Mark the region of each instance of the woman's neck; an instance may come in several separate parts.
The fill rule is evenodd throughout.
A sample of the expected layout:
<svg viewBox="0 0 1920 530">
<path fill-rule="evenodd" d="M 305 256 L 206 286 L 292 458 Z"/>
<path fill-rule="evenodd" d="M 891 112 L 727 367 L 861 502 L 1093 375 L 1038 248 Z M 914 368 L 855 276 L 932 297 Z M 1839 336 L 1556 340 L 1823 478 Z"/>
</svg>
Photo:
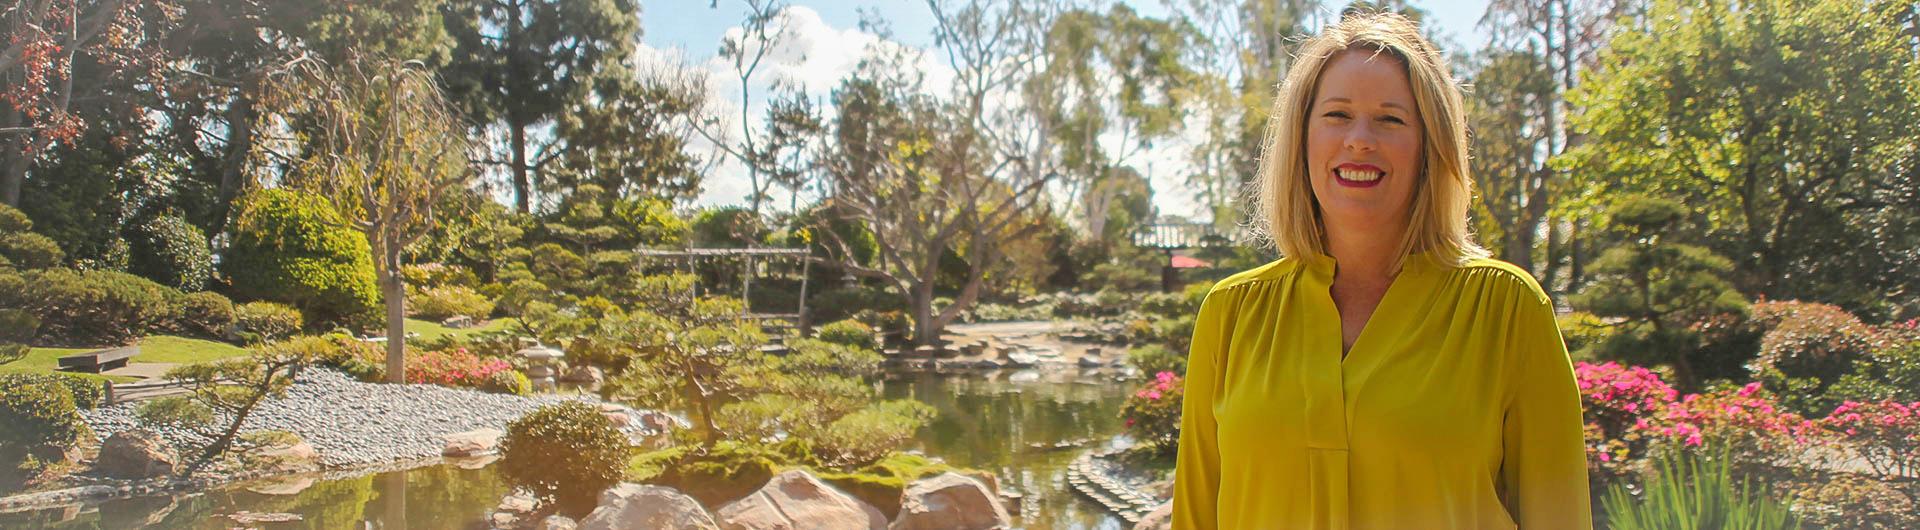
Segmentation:
<svg viewBox="0 0 1920 530">
<path fill-rule="evenodd" d="M 1393 267 L 1401 251 L 1401 236 L 1404 231 L 1404 225 L 1398 231 L 1390 227 L 1374 227 L 1370 229 L 1338 229 L 1330 223 L 1327 227 L 1327 245 L 1329 253 L 1337 264 L 1335 280 L 1353 280 L 1365 283 L 1383 282 L 1390 281 L 1396 271 Z"/>
</svg>

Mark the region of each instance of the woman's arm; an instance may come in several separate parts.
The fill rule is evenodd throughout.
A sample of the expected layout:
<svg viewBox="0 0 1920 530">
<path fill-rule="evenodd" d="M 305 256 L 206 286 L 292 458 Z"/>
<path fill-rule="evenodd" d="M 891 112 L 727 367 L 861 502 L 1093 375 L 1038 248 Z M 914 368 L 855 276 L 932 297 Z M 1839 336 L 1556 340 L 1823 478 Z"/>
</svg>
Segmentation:
<svg viewBox="0 0 1920 530">
<path fill-rule="evenodd" d="M 1590 529 L 1592 524 L 1580 397 L 1571 363 L 1557 325 L 1550 302 L 1534 286 L 1532 295 L 1523 297 L 1516 312 L 1515 355 L 1520 368 L 1515 374 L 1513 393 L 1504 418 L 1502 479 L 1503 501 L 1521 530 L 1548 529 Z"/>
<path fill-rule="evenodd" d="M 1218 529 L 1217 518 L 1219 471 L 1215 421 L 1213 407 L 1226 345 L 1225 335 L 1230 328 L 1229 317 L 1222 308 L 1227 297 L 1216 291 L 1207 297 L 1197 318 L 1189 355 L 1183 400 L 1174 494 L 1172 527 L 1177 530 Z"/>
</svg>

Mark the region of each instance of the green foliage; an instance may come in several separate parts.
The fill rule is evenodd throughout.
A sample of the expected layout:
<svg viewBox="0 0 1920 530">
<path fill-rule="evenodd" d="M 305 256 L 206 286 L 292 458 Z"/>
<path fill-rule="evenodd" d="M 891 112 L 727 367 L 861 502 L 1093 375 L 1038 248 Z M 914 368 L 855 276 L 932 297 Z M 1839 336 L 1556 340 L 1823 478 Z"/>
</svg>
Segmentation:
<svg viewBox="0 0 1920 530">
<path fill-rule="evenodd" d="M 762 221 L 751 211 L 745 208 L 734 206 L 729 206 L 703 210 L 697 213 L 691 223 L 691 243 L 704 247 L 742 247 L 758 242 L 768 234 L 769 230 Z"/>
<path fill-rule="evenodd" d="M 128 271 L 180 290 L 189 292 L 201 290 L 212 276 L 213 270 L 212 253 L 204 233 L 177 215 L 158 215 L 135 220 L 124 230 L 129 252 Z"/>
<path fill-rule="evenodd" d="M 282 395 L 291 385 L 296 372 L 319 361 L 336 347 L 330 338 L 309 336 L 260 345 L 244 356 L 203 363 L 185 364 L 169 370 L 165 377 L 179 382 L 190 391 L 186 398 L 227 420 L 225 425 L 211 425 L 201 433 L 211 440 L 203 449 L 201 455 L 189 464 L 188 475 L 208 464 L 232 446 L 246 420 L 265 399 Z"/>
<path fill-rule="evenodd" d="M 587 403 L 570 401 L 543 407 L 508 424 L 501 446 L 502 459 L 499 465 L 502 475 L 516 486 L 528 489 L 542 500 L 557 503 L 560 509 L 569 513 L 582 512 L 591 508 L 601 491 L 619 482 L 631 455 L 625 438 L 597 408 Z"/>
<path fill-rule="evenodd" d="M 38 339 L 49 343 L 94 346 L 105 344 L 125 344 L 138 337 L 157 332 L 176 321 L 179 292 L 141 277 L 113 271 L 77 271 L 61 268 L 25 272 L 13 280 L 0 279 L 0 283 L 19 282 L 19 288 L 10 292 L 0 291 L 0 307 L 24 309 L 40 321 Z"/>
<path fill-rule="evenodd" d="M 0 267 L 11 267 L 21 269 L 44 269 L 59 265 L 64 260 L 64 253 L 52 239 L 42 235 L 25 231 L 15 232 L 0 231 Z"/>
<path fill-rule="evenodd" d="M 476 319 L 484 319 L 492 313 L 495 304 L 473 288 L 457 285 L 447 285 L 439 287 L 427 287 L 418 289 L 410 296 L 408 305 L 414 315 L 428 319 L 439 320 L 455 316 L 466 316 Z"/>
<path fill-rule="evenodd" d="M 818 320 L 831 322 L 850 318 L 864 311 L 900 311 L 904 309 L 898 297 L 882 289 L 863 286 L 853 286 L 830 289 L 813 293 L 807 305 L 813 317 Z M 870 325 L 874 322 L 862 321 Z"/>
<path fill-rule="evenodd" d="M 304 328 L 304 320 L 300 311 L 290 306 L 272 302 L 249 302 L 234 307 L 235 323 L 243 337 L 247 337 L 249 342 L 268 342 L 282 340 L 290 337 Z"/>
<path fill-rule="evenodd" d="M 1162 346 L 1153 344 L 1131 348 L 1128 353 L 1128 361 L 1143 374 L 1153 375 L 1163 372 L 1169 372 L 1179 375 L 1184 376 L 1186 372 L 1187 359 L 1185 353 L 1176 353 Z"/>
<path fill-rule="evenodd" d="M 204 405 L 188 398 L 176 396 L 171 396 L 149 400 L 141 403 L 135 410 L 135 417 L 144 426 L 193 430 L 203 430 L 210 426 L 214 418 L 211 410 Z"/>
<path fill-rule="evenodd" d="M 1610 341 L 1617 332 L 1617 328 L 1598 316 L 1584 311 L 1575 311 L 1556 316 L 1558 327 L 1569 351 L 1577 357 L 1589 358 L 1593 355 L 1592 348 Z"/>
<path fill-rule="evenodd" d="M 243 299 L 282 302 L 300 309 L 309 325 L 322 326 L 359 323 L 371 318 L 380 306 L 371 254 L 366 237 L 350 227 L 326 200 L 314 195 L 279 189 L 268 189 L 249 197 L 236 219 L 231 242 L 221 266 L 232 282 L 234 294 Z"/>
<path fill-rule="evenodd" d="M 1842 376 L 1828 388 L 1829 401 L 1844 401 L 1877 402 L 1889 400 L 1911 403 L 1920 401 L 1920 340 L 1893 340 L 1888 346 L 1876 348 L 1864 358 L 1854 361 L 1852 372 Z"/>
<path fill-rule="evenodd" d="M 31 220 L 25 213 L 10 205 L 0 203 L 0 234 L 24 232 L 30 231 L 33 225 Z"/>
<path fill-rule="evenodd" d="M 815 456 L 825 465 L 836 467 L 857 467 L 874 463 L 913 438 L 918 429 L 934 418 L 936 412 L 931 406 L 912 400 L 890 400 L 861 409 L 834 420 L 818 433 L 813 435 Z"/>
<path fill-rule="evenodd" d="M 1611 221 L 1629 240 L 1607 250 L 1590 267 L 1593 283 L 1569 299 L 1573 306 L 1601 318 L 1620 319 L 1616 333 L 1592 347 L 1597 357 L 1642 365 L 1666 364 L 1674 367 L 1676 385 L 1686 389 L 1698 388 L 1705 376 L 1696 367 L 1704 337 L 1694 324 L 1746 311 L 1746 302 L 1723 277 L 1731 272 L 1732 263 L 1702 247 L 1682 243 L 1673 237 L 1678 233 L 1686 210 L 1678 203 L 1662 198 L 1642 197 L 1619 204 Z"/>
<path fill-rule="evenodd" d="M 69 449 L 89 434 L 76 408 L 73 393 L 59 382 L 57 377 L 36 377 L 17 374 L 0 374 L 0 424 L 7 427 L 0 430 L 0 478 L 9 479 L 36 474 L 44 462 L 56 459 L 58 454 Z"/>
<path fill-rule="evenodd" d="M 1793 501 L 1795 511 L 1809 527 L 1854 530 L 1896 530 L 1920 528 L 1920 505 L 1916 505 L 1910 496 L 1888 481 L 1861 474 L 1840 473 L 1827 480 L 1808 485 L 1795 493 Z"/>
<path fill-rule="evenodd" d="M 532 393 L 531 381 L 524 374 L 516 370 L 506 370 L 491 374 L 479 388 L 487 392 L 521 396 L 526 396 Z"/>
<path fill-rule="evenodd" d="M 1137 451 L 1161 455 L 1173 454 L 1177 450 L 1184 389 L 1184 379 L 1173 372 L 1156 372 L 1144 385 L 1127 398 L 1121 410 L 1127 432 L 1135 438 Z"/>
<path fill-rule="evenodd" d="M 478 277 L 471 269 L 459 265 L 436 263 L 410 264 L 401 268 L 401 275 L 407 285 L 411 287 L 426 288 L 448 286 L 477 287 L 481 284 Z"/>
<path fill-rule="evenodd" d="M 0 387 L 9 388 L 32 386 L 42 386 L 63 391 L 69 395 L 71 403 L 79 409 L 93 409 L 99 406 L 104 399 L 105 389 L 100 381 L 74 374 L 55 372 L 40 374 L 18 373 L 0 374 Z"/>
<path fill-rule="evenodd" d="M 847 319 L 833 322 L 820 327 L 816 332 L 816 338 L 821 341 L 861 349 L 871 350 L 876 349 L 874 329 L 856 320 Z"/>
<path fill-rule="evenodd" d="M 169 325 L 173 330 L 187 335 L 217 339 L 225 336 L 229 328 L 237 322 L 236 308 L 233 303 L 224 296 L 211 292 L 196 292 L 183 295 L 177 301 L 174 321 Z"/>
<path fill-rule="evenodd" d="M 1706 530 L 1751 530 L 1796 529 L 1801 525 L 1786 504 L 1767 497 L 1764 485 L 1742 480 L 1735 484 L 1726 458 L 1707 458 L 1681 452 L 1658 459 L 1655 476 L 1649 479 L 1637 499 L 1624 488 L 1616 485 L 1608 491 L 1602 505 L 1610 528 L 1621 530 L 1665 530 L 1683 528 Z"/>
<path fill-rule="evenodd" d="M 1566 203 L 1582 214 L 1601 211 L 1636 193 L 1680 200 L 1700 219 L 1700 242 L 1740 263 L 1724 276 L 1744 291 L 1774 298 L 1828 301 L 1864 315 L 1883 315 L 1895 306 L 1912 306 L 1920 263 L 1909 258 L 1920 233 L 1909 172 L 1890 169 L 1910 164 L 1920 121 L 1912 56 L 1887 50 L 1912 50 L 1906 5 L 1868 0 L 1785 0 L 1755 3 L 1653 0 L 1617 33 L 1567 98 L 1573 109 L 1568 132 L 1586 139 L 1553 164 L 1572 177 L 1580 198 Z"/>
<path fill-rule="evenodd" d="M 30 341 L 37 335 L 40 324 L 39 319 L 27 311 L 18 309 L 0 309 L 0 344 L 9 343 L 25 343 Z M 0 288 L 19 287 L 0 280 Z M 0 275 L 2 277 L 18 280 L 19 276 Z"/>
</svg>

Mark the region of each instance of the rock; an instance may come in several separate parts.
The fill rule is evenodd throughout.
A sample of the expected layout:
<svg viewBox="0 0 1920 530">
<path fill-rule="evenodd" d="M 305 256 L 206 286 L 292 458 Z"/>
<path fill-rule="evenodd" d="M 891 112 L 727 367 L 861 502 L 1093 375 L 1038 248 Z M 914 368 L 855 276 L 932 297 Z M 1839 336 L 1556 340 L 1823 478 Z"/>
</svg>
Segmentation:
<svg viewBox="0 0 1920 530">
<path fill-rule="evenodd" d="M 666 530 L 719 530 L 719 526 L 696 500 L 671 488 L 649 485 L 622 483 L 602 493 L 598 507 L 579 523 L 580 530 L 609 530 L 639 528 Z"/>
<path fill-rule="evenodd" d="M 499 440 L 504 433 L 497 429 L 485 428 L 442 436 L 445 442 L 442 452 L 442 456 L 453 457 L 471 457 L 492 454 L 496 452 Z"/>
<path fill-rule="evenodd" d="M 512 513 L 502 512 L 494 512 L 489 515 L 489 521 L 491 528 L 498 529 L 512 529 L 520 526 L 520 519 L 518 515 Z"/>
<path fill-rule="evenodd" d="M 931 359 L 939 356 L 941 351 L 938 347 L 930 345 L 922 345 L 914 348 L 912 356 L 916 358 L 927 359 Z"/>
<path fill-rule="evenodd" d="M 472 318 L 462 315 L 458 315 L 446 319 L 441 322 L 442 326 L 455 329 L 463 329 L 472 327 L 474 323 Z"/>
<path fill-rule="evenodd" d="M 1166 530 L 1171 528 L 1172 505 L 1170 501 L 1161 504 L 1142 518 L 1133 528 L 1133 530 Z"/>
<path fill-rule="evenodd" d="M 975 362 L 973 366 L 977 369 L 988 370 L 1001 368 L 1002 367 L 1001 363 L 995 361 L 990 359 L 984 359 Z"/>
<path fill-rule="evenodd" d="M 264 495 L 279 496 L 296 495 L 311 487 L 315 482 L 315 478 L 311 476 L 297 476 L 288 478 L 278 479 L 254 484 L 246 488 L 248 491 Z"/>
<path fill-rule="evenodd" d="M 1106 363 L 1096 356 L 1089 355 L 1081 357 L 1078 361 L 1078 366 L 1089 368 L 1094 368 L 1104 366 Z"/>
<path fill-rule="evenodd" d="M 119 478 L 148 478 L 168 475 L 174 472 L 178 463 L 171 447 L 165 440 L 144 428 L 120 432 L 111 436 L 102 444 L 95 468 L 108 476 Z"/>
<path fill-rule="evenodd" d="M 523 495 L 508 495 L 502 499 L 495 509 L 496 512 L 518 514 L 528 514 L 533 512 L 537 506 L 537 500 L 531 497 Z"/>
<path fill-rule="evenodd" d="M 565 382 L 599 384 L 604 382 L 604 373 L 599 367 L 583 366 L 573 368 L 560 377 L 560 380 Z"/>
<path fill-rule="evenodd" d="M 632 422 L 632 418 L 628 413 L 628 409 L 620 405 L 609 403 L 600 404 L 600 412 L 604 416 L 618 428 L 624 428 Z"/>
<path fill-rule="evenodd" d="M 803 470 L 790 470 L 773 477 L 762 488 L 746 497 L 723 506 L 717 512 L 718 518 L 726 530 L 804 530 L 813 529 L 884 530 L 887 524 L 885 516 L 876 508 L 837 490 Z"/>
<path fill-rule="evenodd" d="M 997 529 L 1010 527 L 1010 518 L 1005 510 L 989 492 L 988 488 L 978 480 L 948 471 L 940 475 L 916 481 L 908 485 L 902 496 L 900 513 L 891 526 L 891 530 L 952 530 Z"/>
<path fill-rule="evenodd" d="M 265 449 L 258 451 L 258 457 L 270 462 L 275 462 L 283 466 L 300 467 L 314 463 L 318 460 L 318 452 L 311 444 L 301 441 L 293 444 Z"/>
<path fill-rule="evenodd" d="M 552 515 L 541 520 L 535 530 L 576 530 L 578 524 L 573 520 L 564 516 Z"/>
<path fill-rule="evenodd" d="M 225 516 L 235 522 L 245 525 L 251 525 L 259 523 L 287 522 L 302 521 L 302 516 L 289 513 L 261 513 L 246 511 L 241 511 Z"/>
</svg>

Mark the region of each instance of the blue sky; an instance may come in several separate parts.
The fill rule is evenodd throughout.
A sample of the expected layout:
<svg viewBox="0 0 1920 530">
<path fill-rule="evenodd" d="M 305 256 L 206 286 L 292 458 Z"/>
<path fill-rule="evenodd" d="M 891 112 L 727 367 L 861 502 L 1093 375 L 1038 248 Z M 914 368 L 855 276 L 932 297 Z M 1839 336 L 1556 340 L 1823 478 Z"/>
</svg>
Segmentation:
<svg viewBox="0 0 1920 530">
<path fill-rule="evenodd" d="M 781 77 L 804 86 L 809 93 L 824 96 L 841 74 L 848 70 L 873 37 L 857 30 L 861 9 L 870 9 L 889 21 L 896 39 L 909 47 L 931 48 L 933 19 L 924 0 L 850 0 L 828 1 L 794 0 L 794 41 L 776 54 L 784 56 L 761 77 Z M 737 118 L 743 112 L 737 100 L 739 84 L 714 56 L 725 33 L 736 28 L 746 8 L 745 0 L 719 0 L 717 7 L 709 7 L 711 0 L 642 0 L 643 55 L 707 71 L 716 114 Z M 1409 0 L 1411 4 L 1428 12 L 1428 23 L 1438 27 L 1444 47 L 1456 50 L 1477 50 L 1487 39 L 1477 23 L 1488 0 Z M 1155 204 L 1163 214 L 1203 217 L 1200 208 L 1182 182 L 1182 153 L 1170 146 L 1161 152 L 1149 153 L 1133 165 L 1147 173 L 1156 191 Z M 747 189 L 745 171 L 736 163 L 721 163 L 707 174 L 697 206 L 743 204 Z M 1164 0 L 1124 1 L 1148 16 L 1165 15 Z M 746 116 L 760 115 L 759 101 L 750 101 L 744 110 Z M 755 80 L 753 92 L 760 93 L 765 82 Z M 1344 6 L 1345 2 L 1327 4 L 1329 11 Z M 930 59 L 929 70 L 940 70 Z"/>
</svg>

